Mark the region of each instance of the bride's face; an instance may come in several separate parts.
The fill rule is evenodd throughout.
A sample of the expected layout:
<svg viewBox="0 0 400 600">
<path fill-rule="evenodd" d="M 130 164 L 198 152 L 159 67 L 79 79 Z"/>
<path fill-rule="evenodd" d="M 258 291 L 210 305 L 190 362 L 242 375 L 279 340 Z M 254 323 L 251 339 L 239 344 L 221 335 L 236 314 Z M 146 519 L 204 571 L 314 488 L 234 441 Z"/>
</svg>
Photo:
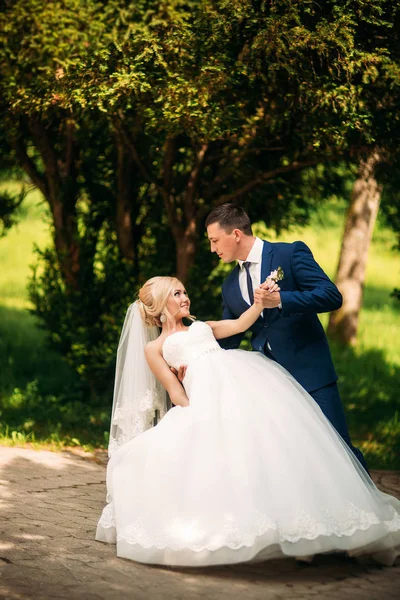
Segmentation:
<svg viewBox="0 0 400 600">
<path fill-rule="evenodd" d="M 166 306 L 167 309 L 173 317 L 177 320 L 181 319 L 190 315 L 190 300 L 186 291 L 182 283 L 177 282 L 172 291 L 168 299 Z"/>
</svg>

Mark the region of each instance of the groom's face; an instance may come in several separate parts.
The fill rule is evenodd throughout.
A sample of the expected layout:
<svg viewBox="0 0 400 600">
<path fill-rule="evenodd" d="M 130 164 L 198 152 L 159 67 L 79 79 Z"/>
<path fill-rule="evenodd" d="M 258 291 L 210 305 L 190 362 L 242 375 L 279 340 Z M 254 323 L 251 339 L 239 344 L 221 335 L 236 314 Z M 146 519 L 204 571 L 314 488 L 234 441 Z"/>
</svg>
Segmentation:
<svg viewBox="0 0 400 600">
<path fill-rule="evenodd" d="M 238 247 L 238 230 L 234 229 L 230 234 L 224 229 L 220 227 L 219 223 L 212 223 L 207 228 L 207 233 L 210 243 L 211 252 L 215 252 L 225 263 L 229 263 L 237 259 Z"/>
</svg>

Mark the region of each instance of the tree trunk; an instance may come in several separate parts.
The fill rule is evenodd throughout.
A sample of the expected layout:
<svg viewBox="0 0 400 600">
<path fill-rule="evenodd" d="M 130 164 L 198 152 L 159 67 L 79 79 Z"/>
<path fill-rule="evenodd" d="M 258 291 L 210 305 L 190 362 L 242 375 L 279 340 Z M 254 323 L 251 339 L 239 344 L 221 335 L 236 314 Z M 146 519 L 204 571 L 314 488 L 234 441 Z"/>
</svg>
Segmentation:
<svg viewBox="0 0 400 600">
<path fill-rule="evenodd" d="M 131 205 L 133 196 L 132 183 L 132 173 L 134 169 L 134 164 L 130 154 L 126 151 L 122 135 L 117 131 L 116 135 L 117 153 L 117 183 L 116 206 L 116 232 L 120 251 L 123 257 L 129 261 L 134 263 L 135 258 L 133 234 Z"/>
<path fill-rule="evenodd" d="M 75 167 L 72 154 L 72 141 L 73 129 L 69 126 L 67 130 L 68 141 L 67 146 L 67 156 L 65 161 L 61 161 L 58 157 L 53 143 L 43 124 L 36 119 L 31 119 L 28 124 L 32 136 L 33 142 L 39 153 L 43 162 L 44 172 L 39 172 L 34 162 L 28 155 L 24 143 L 20 138 L 12 141 L 21 165 L 33 181 L 39 188 L 48 202 L 52 213 L 54 229 L 54 243 L 63 279 L 69 289 L 78 289 L 78 283 L 80 267 L 80 254 L 79 235 L 77 226 L 76 207 L 77 191 Z"/>
<path fill-rule="evenodd" d="M 197 227 L 196 220 L 193 218 L 190 222 L 183 235 L 180 239 L 175 238 L 177 251 L 176 254 L 176 264 L 177 276 L 180 281 L 185 284 L 187 283 L 190 269 L 193 264 L 197 245 Z"/>
<path fill-rule="evenodd" d="M 79 235 L 78 233 L 75 206 L 68 211 L 66 203 L 62 201 L 61 195 L 47 197 L 52 211 L 54 228 L 54 241 L 61 272 L 63 276 L 64 281 L 69 288 L 75 289 L 79 289 L 80 253 Z"/>
<path fill-rule="evenodd" d="M 336 279 L 336 283 L 343 297 L 343 304 L 341 308 L 331 314 L 328 327 L 328 333 L 344 345 L 355 345 L 360 311 L 362 305 L 364 285 L 368 253 L 374 227 L 380 203 L 381 189 L 374 176 L 376 167 L 381 159 L 379 152 L 375 151 L 370 154 L 367 160 L 361 162 L 356 180 L 353 187 L 350 205 L 347 213 L 341 251 Z"/>
</svg>

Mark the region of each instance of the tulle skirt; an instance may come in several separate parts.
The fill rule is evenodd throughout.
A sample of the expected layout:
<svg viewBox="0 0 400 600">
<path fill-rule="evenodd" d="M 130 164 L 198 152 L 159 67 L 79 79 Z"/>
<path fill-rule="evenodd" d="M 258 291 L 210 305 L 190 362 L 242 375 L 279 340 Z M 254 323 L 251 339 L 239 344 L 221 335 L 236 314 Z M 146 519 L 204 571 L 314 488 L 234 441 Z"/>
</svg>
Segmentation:
<svg viewBox="0 0 400 600">
<path fill-rule="evenodd" d="M 190 365 L 184 381 L 191 406 L 172 408 L 158 425 L 125 444 L 112 455 L 107 470 L 108 503 L 98 523 L 96 540 L 116 544 L 118 556 L 145 563 L 186 566 L 202 566 L 264 560 L 286 556 L 299 557 L 342 550 L 353 556 L 369 555 L 386 564 L 391 564 L 400 550 L 400 501 L 379 491 L 311 397 L 281 366 L 260 354 L 236 350 L 207 353 Z"/>
</svg>

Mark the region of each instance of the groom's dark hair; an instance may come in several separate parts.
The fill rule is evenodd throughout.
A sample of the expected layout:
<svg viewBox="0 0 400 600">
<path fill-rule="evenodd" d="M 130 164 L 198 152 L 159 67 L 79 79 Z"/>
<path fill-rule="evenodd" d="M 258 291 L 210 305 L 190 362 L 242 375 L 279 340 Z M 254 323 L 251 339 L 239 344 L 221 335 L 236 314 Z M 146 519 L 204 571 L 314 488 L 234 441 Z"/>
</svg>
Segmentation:
<svg viewBox="0 0 400 600">
<path fill-rule="evenodd" d="M 216 223 L 229 234 L 235 229 L 239 229 L 246 235 L 252 235 L 252 231 L 251 222 L 249 217 L 243 208 L 237 206 L 231 203 L 225 203 L 213 209 L 207 218 L 205 224 L 206 228 L 210 225 Z"/>
</svg>

